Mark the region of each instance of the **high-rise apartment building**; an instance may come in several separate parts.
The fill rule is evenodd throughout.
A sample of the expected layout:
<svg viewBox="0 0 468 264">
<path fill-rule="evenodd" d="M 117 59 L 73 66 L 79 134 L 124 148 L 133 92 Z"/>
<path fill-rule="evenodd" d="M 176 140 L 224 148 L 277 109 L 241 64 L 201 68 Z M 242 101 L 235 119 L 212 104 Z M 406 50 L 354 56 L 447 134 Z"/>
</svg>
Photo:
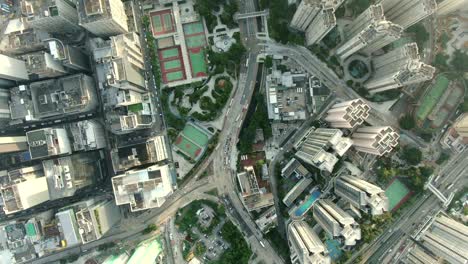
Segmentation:
<svg viewBox="0 0 468 264">
<path fill-rule="evenodd" d="M 57 39 L 47 39 L 47 47 L 55 60 L 61 61 L 64 66 L 72 70 L 90 72 L 90 64 L 88 59 L 88 55 L 79 48 L 66 44 L 61 41 Z"/>
<path fill-rule="evenodd" d="M 0 137 L 0 154 L 3 153 L 15 152 L 28 150 L 27 138 L 24 136 L 8 137 L 10 136 L 2 136 L 4 137 Z"/>
<path fill-rule="evenodd" d="M 7 24 L 3 33 L 4 37 L 1 41 L 1 49 L 7 54 L 18 55 L 41 50 L 45 49 L 46 45 L 44 44 L 43 40 L 50 38 L 51 36 L 46 32 L 34 29 L 25 21 L 25 18 L 17 18 L 9 20 Z"/>
<path fill-rule="evenodd" d="M 447 15 L 456 11 L 461 10 L 461 9 L 466 3 L 466 1 L 462 0 L 445 0 L 441 2 L 439 2 L 437 7 L 436 14 L 442 16 Z"/>
<path fill-rule="evenodd" d="M 28 121 L 50 119 L 59 116 L 68 116 L 78 114 L 89 113 L 95 110 L 98 106 L 98 101 L 93 78 L 87 75 L 81 74 L 67 76 L 57 79 L 50 79 L 42 81 L 34 82 L 28 85 L 21 85 L 11 89 L 11 100 L 10 104 L 11 115 L 11 119 L 21 121 Z"/>
<path fill-rule="evenodd" d="M 306 45 L 312 45 L 322 40 L 336 25 L 336 18 L 334 14 L 334 9 L 322 9 L 316 16 L 305 31 Z"/>
<path fill-rule="evenodd" d="M 100 39 L 93 39 L 97 47 L 93 51 L 94 58 L 97 64 L 97 68 L 98 74 L 105 75 L 105 85 L 127 90 L 131 90 L 139 92 L 143 92 L 145 89 L 145 85 L 144 70 L 145 72 L 144 60 L 138 35 L 133 32 L 112 37 L 107 41 L 103 41 Z"/>
<path fill-rule="evenodd" d="M 172 194 L 175 184 L 169 165 L 154 165 L 144 169 L 128 171 L 121 175 L 118 175 L 112 178 L 112 183 L 115 199 L 117 205 L 129 204 L 132 212 L 159 207 L 165 202 L 168 196 Z"/>
<path fill-rule="evenodd" d="M 96 201 L 92 199 L 81 203 L 77 204 L 75 210 L 76 221 L 78 228 L 81 240 L 83 244 L 88 243 L 101 238 L 105 234 L 118 222 L 120 221 L 121 215 L 119 208 L 113 200 L 106 200 Z"/>
<path fill-rule="evenodd" d="M 12 87 L 16 85 L 16 81 L 25 81 L 29 79 L 28 73 L 27 72 L 26 65 L 23 61 L 10 57 L 0 54 L 0 65 L 3 65 L 0 68 L 0 87 L 6 87 L 4 88 Z"/>
<path fill-rule="evenodd" d="M 55 59 L 50 53 L 43 51 L 37 51 L 39 52 L 29 53 L 20 57 L 26 64 L 27 71 L 31 80 L 50 78 L 54 78 L 59 77 L 65 75 L 69 72 L 68 69 L 63 66 L 62 62 Z"/>
<path fill-rule="evenodd" d="M 367 53 L 371 53 L 383 47 L 400 38 L 403 30 L 401 26 L 386 20 L 381 5 L 372 5 L 354 20 L 351 24 L 344 28 L 345 36 L 345 42 L 340 46 L 338 48 L 336 52 L 340 59 L 344 60 L 356 52 L 361 51 Z"/>
<path fill-rule="evenodd" d="M 288 226 L 287 232 L 288 242 L 290 248 L 291 254 L 291 264 L 327 264 L 331 263 L 331 259 L 328 253 L 327 249 L 318 236 L 313 230 L 306 222 L 302 221 L 292 221 Z"/>
<path fill-rule="evenodd" d="M 464 113 L 457 118 L 453 127 L 458 134 L 463 137 L 468 137 L 468 113 Z"/>
<path fill-rule="evenodd" d="M 381 0 L 380 3 L 383 7 L 386 19 L 391 21 L 399 25 L 404 29 L 405 29 L 413 25 L 432 14 L 436 11 L 437 5 L 435 0 Z"/>
<path fill-rule="evenodd" d="M 369 116 L 370 106 L 361 99 L 352 100 L 338 103 L 337 103 L 332 106 L 330 110 L 329 109 L 325 118 L 326 121 L 331 123 L 331 126 L 335 128 L 353 128 L 362 124 Z"/>
<path fill-rule="evenodd" d="M 21 0 L 21 10 L 26 19 L 31 26 L 36 29 L 52 33 L 75 33 L 80 30 L 78 23 L 78 13 L 73 3 L 68 0 Z"/>
<path fill-rule="evenodd" d="M 4 88 L 0 88 L 0 122 L 9 121 L 10 121 L 11 117 L 11 112 L 9 106 L 10 97 L 10 93 L 9 89 Z"/>
<path fill-rule="evenodd" d="M 313 211 L 313 217 L 317 222 L 330 236 L 335 237 L 341 237 L 344 241 L 344 246 L 354 246 L 356 243 L 356 241 L 361 239 L 361 231 L 358 223 L 354 220 L 355 219 L 331 201 L 327 200 L 319 200 L 314 204 Z"/>
<path fill-rule="evenodd" d="M 322 0 L 302 0 L 298 6 L 290 24 L 291 27 L 301 31 L 305 31 L 309 26 L 315 18 L 322 10 Z"/>
<path fill-rule="evenodd" d="M 383 55 L 372 58 L 372 63 L 374 71 L 371 77 L 364 85 L 371 94 L 397 88 L 406 85 L 414 84 L 432 79 L 436 69 L 435 68 L 420 61 L 417 44 L 415 43 L 408 43 Z"/>
<path fill-rule="evenodd" d="M 349 138 L 343 137 L 343 133 L 338 129 L 319 128 L 317 129 L 311 128 L 298 143 L 297 141 L 295 148 L 299 151 L 296 152 L 296 157 L 322 170 L 332 172 L 334 165 L 338 162 L 338 158 L 334 154 L 326 151 L 331 148 L 341 157 L 351 146 L 353 142 Z"/>
<path fill-rule="evenodd" d="M 70 141 L 67 134 L 66 130 L 63 128 L 45 128 L 26 132 L 26 135 L 28 142 L 31 159 L 41 159 L 49 157 L 67 154 L 71 154 L 72 152 Z"/>
<path fill-rule="evenodd" d="M 349 176 L 342 176 L 336 179 L 335 184 L 335 194 L 344 199 L 350 203 L 357 208 L 363 211 L 370 211 L 372 215 L 380 215 L 388 210 L 389 204 L 388 199 L 384 191 L 379 187 L 375 185 L 354 176 L 347 175 Z"/>
<path fill-rule="evenodd" d="M 167 159 L 169 154 L 168 149 L 167 143 L 164 136 L 155 136 L 148 139 L 144 142 L 122 146 L 112 149 L 110 153 L 112 161 L 113 168 L 115 173 L 128 170 L 134 167 L 145 165 L 153 164 L 163 160 Z"/>
<path fill-rule="evenodd" d="M 50 199 L 48 189 L 47 181 L 41 165 L 37 165 L 13 170 L 7 172 L 5 171 L 0 171 L 0 177 L 7 177 L 6 183 L 0 186 L 0 191 L 3 201 L 3 209 L 6 214 L 10 214 L 25 210 L 47 201 Z"/>
<path fill-rule="evenodd" d="M 464 264 L 468 263 L 468 227 L 448 217 L 443 214 L 439 214 L 429 226 L 423 231 L 419 241 L 421 246 L 430 251 L 434 255 L 444 260 L 448 263 L 460 264 Z"/>
<path fill-rule="evenodd" d="M 128 32 L 128 26 L 127 22 L 128 18 L 125 12 L 125 8 L 123 2 L 120 0 L 79 0 L 77 6 L 79 14 L 79 24 L 93 34 L 100 37 L 107 37 L 122 34 Z"/>
<path fill-rule="evenodd" d="M 352 135 L 352 139 L 354 143 L 356 150 L 372 154 L 381 156 L 392 151 L 394 147 L 398 146 L 399 139 L 399 135 L 392 127 L 388 126 L 384 126 L 378 127 L 370 126 L 368 127 L 362 127 L 358 128 L 356 132 Z"/>
</svg>

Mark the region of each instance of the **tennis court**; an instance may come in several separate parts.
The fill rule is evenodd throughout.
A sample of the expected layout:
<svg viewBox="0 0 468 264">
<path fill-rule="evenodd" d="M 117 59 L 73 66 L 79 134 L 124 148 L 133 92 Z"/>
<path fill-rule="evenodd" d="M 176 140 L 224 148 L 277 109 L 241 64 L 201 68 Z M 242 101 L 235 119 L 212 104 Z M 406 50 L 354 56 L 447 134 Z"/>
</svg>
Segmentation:
<svg viewBox="0 0 468 264">
<path fill-rule="evenodd" d="M 401 181 L 396 178 L 394 178 L 394 179 L 385 191 L 386 196 L 388 197 L 389 203 L 389 210 L 392 211 L 398 209 L 402 204 L 408 200 L 411 195 L 410 191 Z"/>
<path fill-rule="evenodd" d="M 191 158 L 194 159 L 198 156 L 201 151 L 201 148 L 189 140 L 182 134 L 177 137 L 175 144 L 179 149 L 182 152 Z"/>
<path fill-rule="evenodd" d="M 431 86 L 430 91 L 426 94 L 425 95 L 421 103 L 421 104 L 416 113 L 417 118 L 421 121 L 425 120 L 442 96 L 448 87 L 449 81 L 445 76 L 441 75 L 439 75 L 436 80 L 435 84 Z"/>
<path fill-rule="evenodd" d="M 185 41 L 187 46 L 187 48 L 193 48 L 202 47 L 206 46 L 206 39 L 204 34 L 200 34 L 202 35 L 198 35 L 185 37 Z"/>
<path fill-rule="evenodd" d="M 343 252 L 341 249 L 341 245 L 340 244 L 337 240 L 329 239 L 325 241 L 325 242 L 328 252 L 329 250 L 329 255 L 332 259 L 334 262 L 338 261 L 341 256 L 342 256 Z"/>
<path fill-rule="evenodd" d="M 183 24 L 184 35 L 186 35 L 186 36 L 200 33 L 204 32 L 204 28 L 202 23 L 200 22 L 195 22 L 191 23 Z"/>
<path fill-rule="evenodd" d="M 192 73 L 192 76 L 197 77 L 202 77 L 207 76 L 207 66 L 205 60 L 205 55 L 203 50 L 201 49 L 189 49 L 188 51 L 189 55 Z"/>
<path fill-rule="evenodd" d="M 161 50 L 160 53 L 160 57 L 163 61 L 164 60 L 175 57 L 180 57 L 179 49 L 177 48 L 168 48 L 170 49 Z"/>
<path fill-rule="evenodd" d="M 167 9 L 159 11 L 149 13 L 151 20 L 150 18 L 153 34 L 155 36 L 161 35 L 173 32 L 175 31 L 174 22 L 173 18 L 172 17 L 172 10 L 170 9 Z"/>
<path fill-rule="evenodd" d="M 163 67 L 165 71 L 176 69 L 182 68 L 181 67 L 182 64 L 181 61 L 178 59 L 174 60 L 166 61 L 163 62 Z"/>
<path fill-rule="evenodd" d="M 198 128 L 189 123 L 189 124 L 186 125 L 182 132 L 199 146 L 203 146 L 207 144 L 209 140 L 209 136 Z"/>
<path fill-rule="evenodd" d="M 184 79 L 184 75 L 183 71 L 176 71 L 167 73 L 164 74 L 165 78 L 164 78 L 166 83 L 168 82 L 177 81 L 175 80 L 180 80 Z"/>
<path fill-rule="evenodd" d="M 208 132 L 205 132 L 203 128 L 199 127 L 192 123 L 187 123 L 177 138 L 175 144 L 176 148 L 186 155 L 195 160 L 200 157 L 204 150 L 205 150 L 209 140 L 211 136 Z"/>
</svg>

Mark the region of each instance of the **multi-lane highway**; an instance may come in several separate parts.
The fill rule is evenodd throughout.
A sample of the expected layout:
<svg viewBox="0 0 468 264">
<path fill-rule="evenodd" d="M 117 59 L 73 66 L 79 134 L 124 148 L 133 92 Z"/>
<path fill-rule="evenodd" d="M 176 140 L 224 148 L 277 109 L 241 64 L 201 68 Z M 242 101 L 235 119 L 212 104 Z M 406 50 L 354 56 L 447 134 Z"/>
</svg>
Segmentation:
<svg viewBox="0 0 468 264">
<path fill-rule="evenodd" d="M 443 208 L 442 204 L 430 191 L 426 191 L 414 204 L 404 210 L 401 216 L 397 219 L 383 231 L 383 235 L 374 240 L 369 246 L 365 247 L 361 250 L 362 256 L 362 263 L 380 263 L 381 258 L 385 255 L 395 254 L 398 250 L 387 251 L 396 246 L 400 242 L 408 238 L 415 230 L 418 225 L 428 216 L 432 216 Z M 468 164 L 468 149 L 454 156 L 440 169 L 439 173 L 440 177 L 437 183 L 433 183 L 445 196 L 449 196 L 451 192 L 461 188 L 467 184 L 468 180 L 468 174 L 466 170 L 466 164 Z M 399 232 L 400 230 L 405 234 L 398 239 L 389 241 L 389 236 L 385 233 Z M 359 254 L 355 254 L 347 263 L 352 263 Z M 379 248 L 385 243 L 385 250 Z"/>
</svg>

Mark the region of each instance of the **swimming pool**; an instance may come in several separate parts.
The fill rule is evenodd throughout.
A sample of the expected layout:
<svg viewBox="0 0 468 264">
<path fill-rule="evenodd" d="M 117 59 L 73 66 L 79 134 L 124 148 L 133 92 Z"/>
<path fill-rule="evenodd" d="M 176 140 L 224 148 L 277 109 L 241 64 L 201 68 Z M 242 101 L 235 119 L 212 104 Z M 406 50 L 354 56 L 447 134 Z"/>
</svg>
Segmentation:
<svg viewBox="0 0 468 264">
<path fill-rule="evenodd" d="M 320 197 L 321 193 L 318 189 L 317 187 L 308 197 L 302 204 L 298 206 L 298 207 L 294 213 L 294 216 L 299 217 L 303 216 L 312 206 L 315 202 Z"/>
</svg>

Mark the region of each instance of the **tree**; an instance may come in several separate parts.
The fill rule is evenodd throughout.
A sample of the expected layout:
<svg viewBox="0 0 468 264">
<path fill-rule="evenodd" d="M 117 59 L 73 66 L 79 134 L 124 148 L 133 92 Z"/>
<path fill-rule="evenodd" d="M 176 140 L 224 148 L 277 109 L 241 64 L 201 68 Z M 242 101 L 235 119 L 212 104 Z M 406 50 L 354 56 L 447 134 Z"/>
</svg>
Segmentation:
<svg viewBox="0 0 468 264">
<path fill-rule="evenodd" d="M 449 56 L 443 53 L 437 53 L 434 59 L 433 65 L 440 70 L 443 71 L 447 70 L 448 68 L 447 59 L 448 61 Z"/>
<path fill-rule="evenodd" d="M 265 67 L 267 68 L 271 68 L 273 65 L 273 60 L 272 56 L 266 56 L 264 63 L 265 63 Z"/>
<path fill-rule="evenodd" d="M 428 40 L 430 35 L 429 34 L 426 29 L 422 23 L 417 23 L 407 29 L 407 32 L 412 33 L 414 36 L 415 40 L 417 43 L 419 50 L 421 50 L 422 51 L 424 47 L 424 43 Z"/>
<path fill-rule="evenodd" d="M 157 224 L 149 224 L 142 232 L 142 234 L 148 234 L 153 232 L 157 230 L 158 229 L 156 225 Z"/>
<path fill-rule="evenodd" d="M 418 149 L 413 147 L 409 147 L 407 146 L 403 148 L 401 158 L 405 160 L 408 164 L 412 165 L 416 165 L 420 163 L 422 158 L 422 152 Z"/>
<path fill-rule="evenodd" d="M 403 129 L 409 130 L 415 127 L 415 122 L 414 117 L 410 114 L 405 114 L 399 121 L 400 127 Z"/>
<path fill-rule="evenodd" d="M 468 113 L 468 100 L 465 99 L 463 103 L 461 105 L 461 110 L 466 113 L 467 111 Z"/>
<path fill-rule="evenodd" d="M 453 70 L 453 71 L 460 72 L 465 73 L 463 72 L 468 72 L 468 54 L 458 49 L 453 53 L 452 59 L 453 58 L 450 63 Z"/>
</svg>

